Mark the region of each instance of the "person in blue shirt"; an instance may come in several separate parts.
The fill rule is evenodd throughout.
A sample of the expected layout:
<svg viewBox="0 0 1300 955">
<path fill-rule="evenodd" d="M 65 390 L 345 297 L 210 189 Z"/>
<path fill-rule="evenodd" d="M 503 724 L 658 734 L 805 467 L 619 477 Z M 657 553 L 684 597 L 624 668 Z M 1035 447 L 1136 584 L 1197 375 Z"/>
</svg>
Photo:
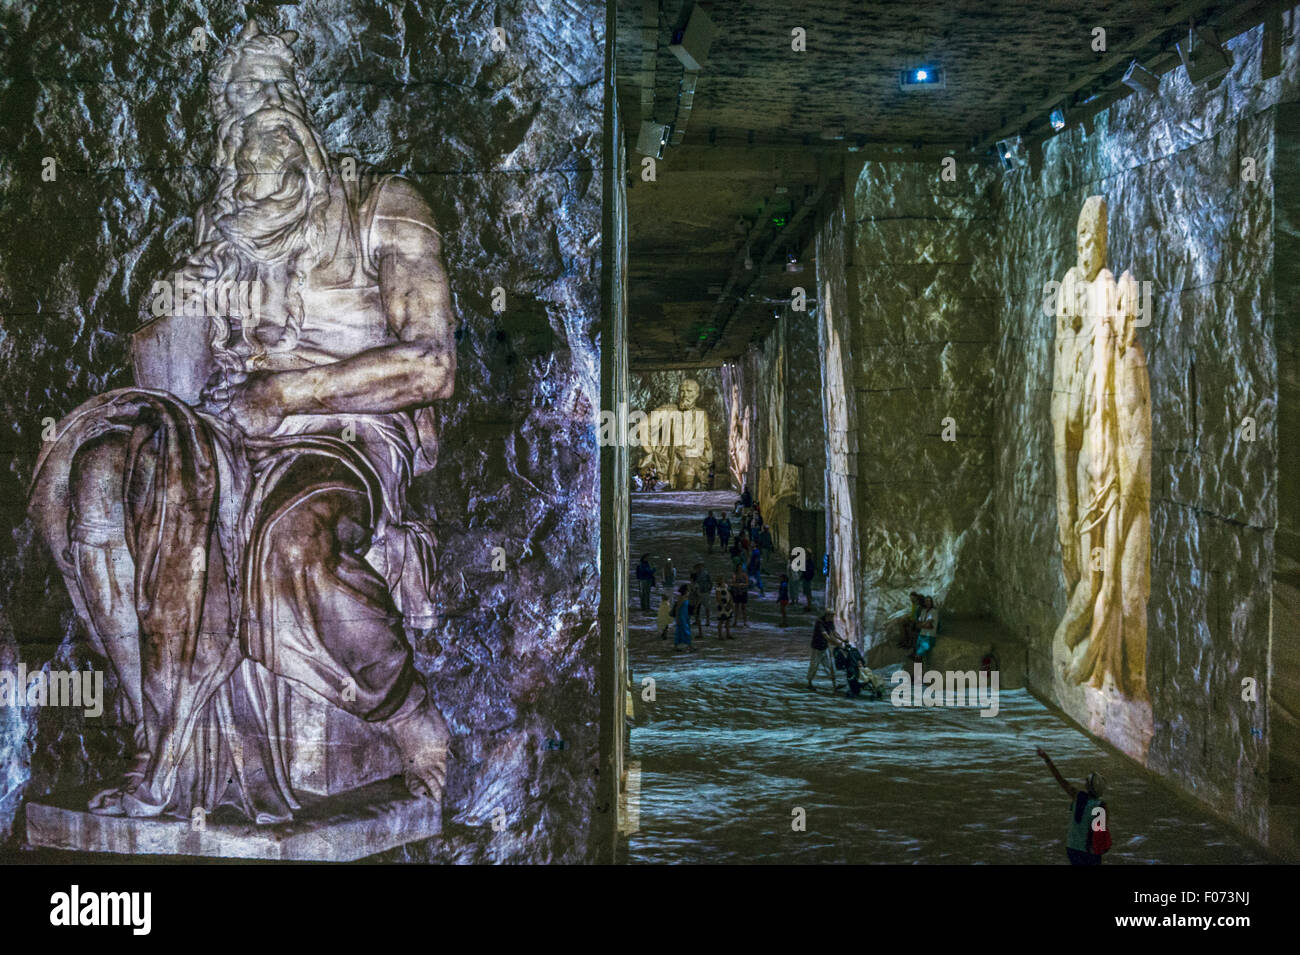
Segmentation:
<svg viewBox="0 0 1300 955">
<path fill-rule="evenodd" d="M 693 652 L 692 634 L 690 626 L 692 610 L 688 594 L 688 585 L 682 584 L 678 591 L 677 602 L 674 607 L 674 615 L 676 619 L 676 626 L 674 638 L 674 648 L 683 647 L 689 652 Z"/>
<path fill-rule="evenodd" d="M 787 607 L 790 602 L 790 589 L 788 575 L 783 573 L 780 578 L 778 593 L 778 602 L 780 606 L 781 614 L 781 627 L 787 626 Z"/>
<path fill-rule="evenodd" d="M 748 576 L 760 593 L 765 595 L 765 591 L 761 578 L 761 559 L 762 553 L 761 548 L 755 546 L 750 549 L 748 565 Z"/>
</svg>

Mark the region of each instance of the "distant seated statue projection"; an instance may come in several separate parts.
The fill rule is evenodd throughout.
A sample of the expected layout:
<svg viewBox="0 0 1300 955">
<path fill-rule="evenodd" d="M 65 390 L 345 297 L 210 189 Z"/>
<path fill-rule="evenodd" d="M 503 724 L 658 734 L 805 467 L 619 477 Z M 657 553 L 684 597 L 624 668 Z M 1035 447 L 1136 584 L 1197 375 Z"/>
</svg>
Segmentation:
<svg viewBox="0 0 1300 955">
<path fill-rule="evenodd" d="M 1059 677 L 1068 685 L 1103 688 L 1108 674 L 1116 691 L 1131 700 L 1146 701 L 1146 607 L 1150 589 L 1151 406 L 1145 353 L 1136 340 L 1138 282 L 1126 270 L 1117 282 L 1105 265 L 1107 246 L 1106 203 L 1101 196 L 1087 198 L 1078 220 L 1078 261 L 1062 282 L 1057 307 L 1052 406 L 1059 534 L 1069 604 L 1054 636 Z"/>
<path fill-rule="evenodd" d="M 652 466 L 672 490 L 693 490 L 705 487 L 713 457 L 709 415 L 696 405 L 701 392 L 698 382 L 688 377 L 680 383 L 676 405 L 662 405 L 650 413 L 648 436 L 644 445 L 648 451 L 638 468 L 643 472 Z"/>
</svg>

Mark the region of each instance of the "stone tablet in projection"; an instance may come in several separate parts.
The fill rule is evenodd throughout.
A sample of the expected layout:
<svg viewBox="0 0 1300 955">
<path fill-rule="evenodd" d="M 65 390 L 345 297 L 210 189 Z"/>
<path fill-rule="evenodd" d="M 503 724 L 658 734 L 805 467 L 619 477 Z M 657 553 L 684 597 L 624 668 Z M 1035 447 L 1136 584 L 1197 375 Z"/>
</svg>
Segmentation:
<svg viewBox="0 0 1300 955">
<path fill-rule="evenodd" d="M 306 794 L 338 794 L 400 771 L 411 793 L 441 806 L 450 734 L 415 668 L 406 630 L 429 627 L 435 618 L 429 587 L 435 543 L 429 528 L 407 517 L 404 497 L 413 476 L 433 468 L 438 451 L 431 404 L 452 395 L 455 373 L 455 323 L 439 234 L 427 204 L 407 180 L 327 155 L 307 111 L 296 75 L 292 32 L 270 36 L 250 21 L 213 71 L 210 84 L 219 176 L 214 191 L 196 212 L 194 246 L 144 308 L 153 317 L 133 338 L 135 385 L 93 398 L 61 421 L 37 464 L 29 510 L 55 557 L 91 643 L 117 671 L 121 711 L 135 730 L 126 770 L 88 800 L 91 812 L 109 816 L 190 818 L 228 806 L 256 824 L 297 820 Z M 259 295 L 205 294 L 252 281 Z"/>
<path fill-rule="evenodd" d="M 1150 574 L 1151 406 L 1145 356 L 1136 339 L 1138 286 L 1127 270 L 1117 281 L 1105 265 L 1107 241 L 1106 206 L 1101 196 L 1087 198 L 1078 220 L 1078 261 L 1062 281 L 1057 306 L 1052 406 L 1059 534 L 1068 604 L 1055 636 L 1061 678 L 1070 684 L 1103 687 L 1109 674 L 1116 691 L 1131 699 L 1146 701 L 1146 612 Z"/>
</svg>

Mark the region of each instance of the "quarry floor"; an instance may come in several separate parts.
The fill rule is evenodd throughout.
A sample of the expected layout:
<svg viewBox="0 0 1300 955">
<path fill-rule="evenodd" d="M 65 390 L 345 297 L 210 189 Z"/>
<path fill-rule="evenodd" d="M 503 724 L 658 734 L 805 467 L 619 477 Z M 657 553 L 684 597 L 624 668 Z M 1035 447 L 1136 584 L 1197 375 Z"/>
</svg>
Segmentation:
<svg viewBox="0 0 1300 955">
<path fill-rule="evenodd" d="M 813 693 L 805 681 L 813 614 L 790 607 L 788 627 L 780 628 L 775 574 L 765 572 L 766 597 L 750 593 L 750 628 L 734 628 L 735 640 L 719 641 L 712 626 L 695 639 L 696 653 L 675 652 L 670 638 L 660 641 L 653 614 L 642 614 L 633 581 L 629 656 L 636 709 L 631 731 L 629 803 L 636 829 L 627 835 L 624 857 L 628 863 L 823 863 L 1066 864 L 1064 844 L 1070 802 L 1033 752 L 1042 745 L 1076 785 L 1094 768 L 1105 774 L 1113 845 L 1105 864 L 1231 864 L 1269 861 L 1254 845 L 1056 715 L 1023 689 L 1000 690 L 997 716 L 982 717 L 976 707 L 896 707 L 889 702 L 832 695 L 823 671 Z M 631 561 L 648 552 L 657 566 L 671 556 L 681 583 L 697 561 L 705 561 L 715 583 L 730 571 L 729 559 L 717 549 L 706 555 L 701 523 L 707 509 L 729 509 L 737 496 L 731 492 L 632 494 Z M 654 679 L 654 702 L 640 699 L 644 678 Z M 805 831 L 795 828 L 801 809 Z M 813 606 L 820 606 L 820 579 Z"/>
</svg>

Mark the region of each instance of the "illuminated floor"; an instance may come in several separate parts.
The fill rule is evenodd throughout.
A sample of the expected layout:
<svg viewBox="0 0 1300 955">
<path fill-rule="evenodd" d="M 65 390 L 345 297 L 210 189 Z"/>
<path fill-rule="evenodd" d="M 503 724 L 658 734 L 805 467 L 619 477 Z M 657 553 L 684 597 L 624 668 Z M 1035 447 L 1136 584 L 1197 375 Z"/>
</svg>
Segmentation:
<svg viewBox="0 0 1300 955">
<path fill-rule="evenodd" d="M 654 677 L 656 702 L 639 704 L 629 758 L 640 765 L 639 829 L 627 839 L 628 862 L 955 863 L 1065 864 L 1063 846 L 1069 803 L 1033 752 L 1038 744 L 1049 751 L 1067 777 L 1078 780 L 1095 768 L 1106 774 L 1114 846 L 1106 863 L 1234 863 L 1267 861 L 1254 847 L 1208 815 L 1103 750 L 1023 691 L 1002 692 L 998 716 L 984 719 L 973 709 L 907 709 L 830 694 L 824 675 L 815 694 L 804 683 L 812 615 L 792 611 L 786 631 L 776 626 L 775 579 L 768 576 L 768 598 L 749 601 L 755 627 L 736 630 L 736 640 L 720 643 L 711 626 L 693 654 L 673 653 L 671 639 L 660 641 L 652 617 L 640 614 L 634 587 L 630 656 L 635 683 Z M 647 551 L 673 557 L 681 579 L 704 550 L 700 523 L 705 509 L 730 505 L 733 493 L 704 495 L 633 494 L 632 559 Z M 729 564 L 715 551 L 708 565 L 716 583 Z M 806 812 L 806 832 L 791 829 L 796 807 Z"/>
</svg>

